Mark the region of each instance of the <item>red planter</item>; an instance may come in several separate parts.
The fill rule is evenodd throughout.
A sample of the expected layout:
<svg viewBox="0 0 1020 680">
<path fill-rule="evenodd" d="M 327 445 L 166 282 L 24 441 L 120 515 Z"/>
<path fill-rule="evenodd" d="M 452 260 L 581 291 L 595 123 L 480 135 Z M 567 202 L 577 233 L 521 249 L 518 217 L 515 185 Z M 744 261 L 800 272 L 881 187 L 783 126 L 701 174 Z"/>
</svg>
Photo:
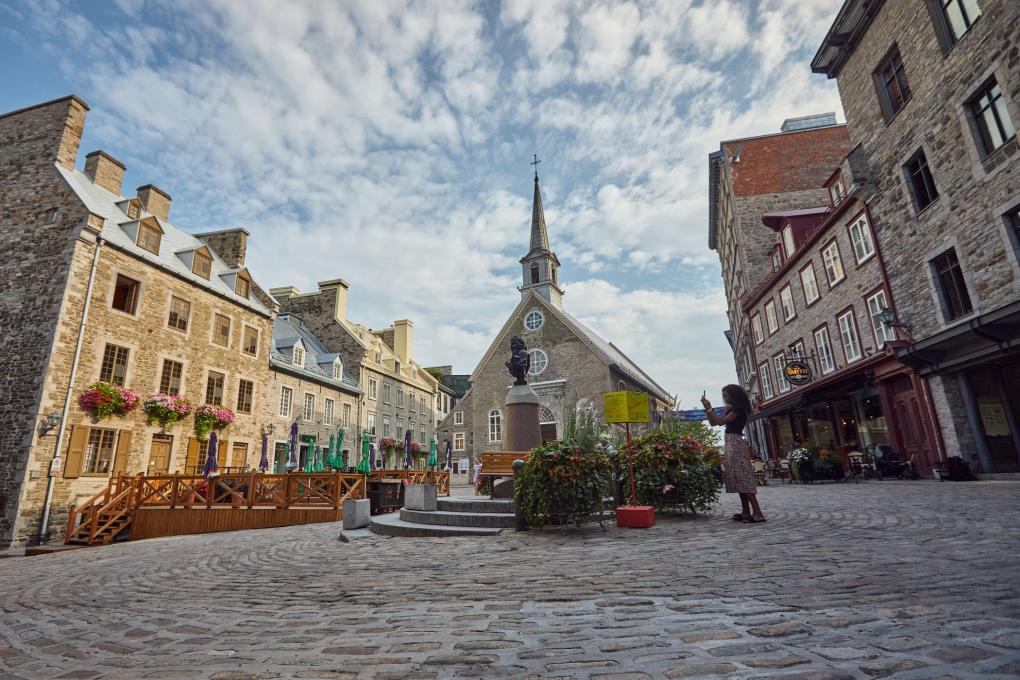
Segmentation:
<svg viewBox="0 0 1020 680">
<path fill-rule="evenodd" d="M 655 514 L 653 506 L 621 506 L 616 509 L 616 518 L 617 526 L 621 528 L 648 528 L 654 525 L 655 521 Z"/>
</svg>

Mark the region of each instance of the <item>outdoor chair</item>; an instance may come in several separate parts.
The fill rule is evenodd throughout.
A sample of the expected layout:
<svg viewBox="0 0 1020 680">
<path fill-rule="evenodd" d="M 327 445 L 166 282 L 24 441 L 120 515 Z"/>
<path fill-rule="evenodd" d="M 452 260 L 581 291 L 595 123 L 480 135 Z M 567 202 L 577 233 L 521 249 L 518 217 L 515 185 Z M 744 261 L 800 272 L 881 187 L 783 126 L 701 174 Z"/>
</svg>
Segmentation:
<svg viewBox="0 0 1020 680">
<path fill-rule="evenodd" d="M 779 478 L 784 480 L 788 483 L 792 483 L 792 473 L 789 460 L 785 459 L 781 459 L 778 463 L 778 474 Z"/>
<path fill-rule="evenodd" d="M 765 463 L 759 459 L 757 459 L 752 462 L 752 468 L 757 478 L 758 484 L 760 486 L 764 486 L 768 485 Z"/>
<path fill-rule="evenodd" d="M 847 454 L 847 458 L 849 471 L 849 479 L 853 480 L 856 484 L 865 479 L 864 472 L 864 455 L 860 452 L 855 451 Z"/>
</svg>

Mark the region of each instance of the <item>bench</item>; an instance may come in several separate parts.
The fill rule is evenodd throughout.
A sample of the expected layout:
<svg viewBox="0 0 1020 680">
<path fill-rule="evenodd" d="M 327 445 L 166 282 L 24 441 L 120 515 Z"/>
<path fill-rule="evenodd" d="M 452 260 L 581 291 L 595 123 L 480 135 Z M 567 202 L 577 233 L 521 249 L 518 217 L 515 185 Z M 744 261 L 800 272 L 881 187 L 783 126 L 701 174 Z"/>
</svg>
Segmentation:
<svg viewBox="0 0 1020 680">
<path fill-rule="evenodd" d="M 506 477 L 514 477 L 513 463 L 517 460 L 527 460 L 530 454 L 529 452 L 482 452 L 482 465 L 479 473 L 479 477 L 489 477 L 493 478 L 493 490 L 489 497 L 495 496 L 496 488 L 496 480 Z"/>
</svg>

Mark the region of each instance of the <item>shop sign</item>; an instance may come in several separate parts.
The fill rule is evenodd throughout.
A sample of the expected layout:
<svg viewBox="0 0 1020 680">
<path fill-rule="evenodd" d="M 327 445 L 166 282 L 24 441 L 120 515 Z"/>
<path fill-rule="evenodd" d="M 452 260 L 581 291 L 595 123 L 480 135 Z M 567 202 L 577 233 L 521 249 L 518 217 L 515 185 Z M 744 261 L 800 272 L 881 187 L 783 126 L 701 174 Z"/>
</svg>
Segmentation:
<svg viewBox="0 0 1020 680">
<path fill-rule="evenodd" d="M 1009 436 L 1010 432 L 1008 421 L 1004 408 L 1000 400 L 995 397 L 984 397 L 978 399 L 979 411 L 986 436 L 992 437 Z"/>
<path fill-rule="evenodd" d="M 649 398 L 647 393 L 637 392 L 612 392 L 603 394 L 603 410 L 605 423 L 646 423 L 650 422 Z"/>
<path fill-rule="evenodd" d="M 784 372 L 787 380 L 794 385 L 802 385 L 811 381 L 812 377 L 811 367 L 806 362 L 798 360 L 793 360 L 786 364 Z"/>
</svg>

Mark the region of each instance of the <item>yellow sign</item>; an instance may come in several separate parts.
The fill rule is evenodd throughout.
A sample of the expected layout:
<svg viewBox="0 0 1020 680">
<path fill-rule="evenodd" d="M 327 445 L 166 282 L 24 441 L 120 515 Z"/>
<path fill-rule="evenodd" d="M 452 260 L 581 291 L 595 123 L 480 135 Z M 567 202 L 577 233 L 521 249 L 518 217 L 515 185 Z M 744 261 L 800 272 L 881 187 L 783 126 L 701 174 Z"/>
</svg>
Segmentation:
<svg viewBox="0 0 1020 680">
<path fill-rule="evenodd" d="M 637 392 L 610 392 L 603 395 L 604 402 L 603 407 L 605 423 L 646 423 L 650 422 L 649 398 L 647 393 Z"/>
</svg>

